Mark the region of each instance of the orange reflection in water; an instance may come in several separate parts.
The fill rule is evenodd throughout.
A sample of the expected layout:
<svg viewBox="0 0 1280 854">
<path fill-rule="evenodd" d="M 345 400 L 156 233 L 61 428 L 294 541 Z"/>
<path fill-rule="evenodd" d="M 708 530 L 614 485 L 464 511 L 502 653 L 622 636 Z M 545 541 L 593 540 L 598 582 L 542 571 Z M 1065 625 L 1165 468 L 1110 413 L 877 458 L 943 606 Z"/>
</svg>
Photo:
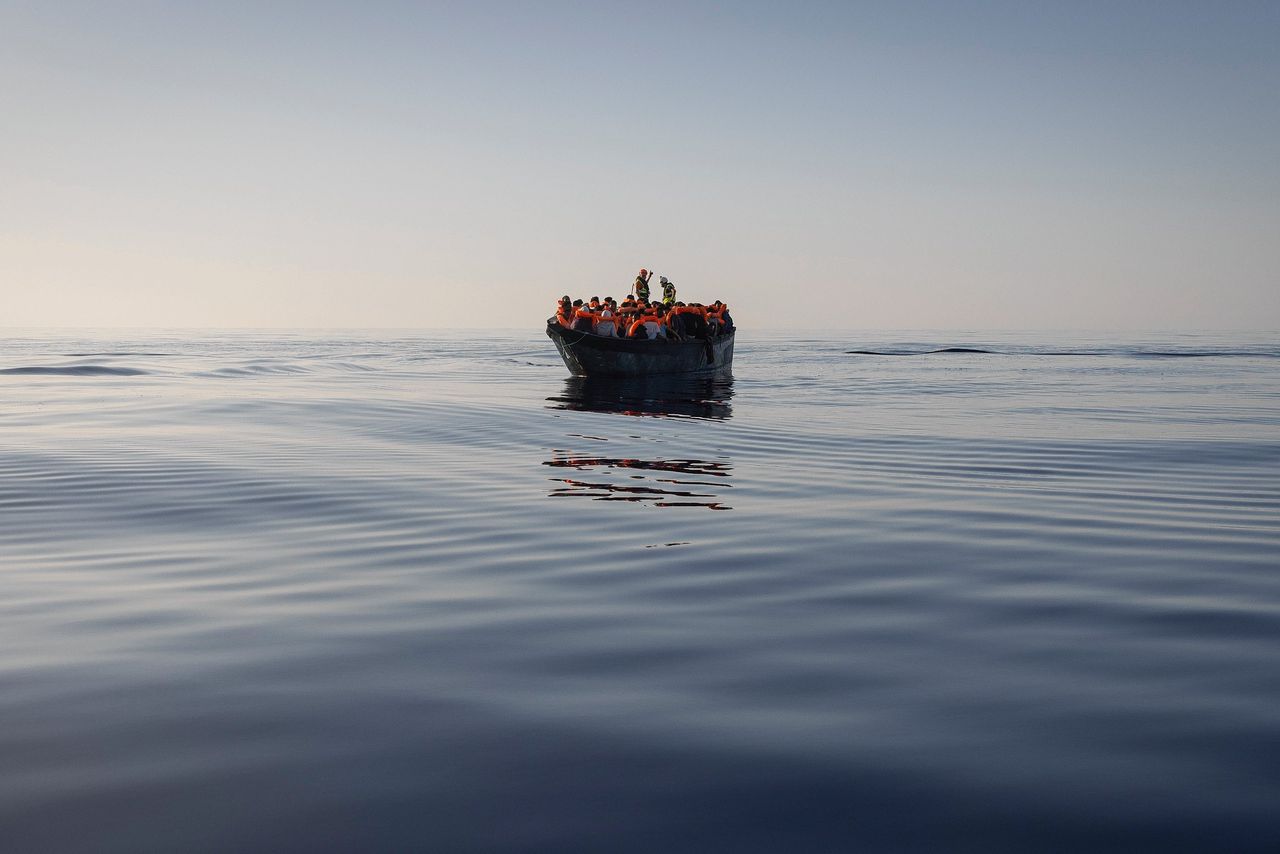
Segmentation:
<svg viewBox="0 0 1280 854">
<path fill-rule="evenodd" d="M 595 473 L 605 478 L 556 477 L 550 480 L 560 485 L 551 490 L 550 497 L 579 497 L 602 501 L 648 502 L 657 507 L 702 507 L 715 510 L 733 509 L 720 501 L 714 492 L 707 492 L 706 488 L 723 489 L 732 486 L 722 481 L 730 476 L 732 466 L 725 462 L 714 462 L 688 459 L 660 460 L 576 456 L 566 451 L 554 451 L 556 457 L 543 463 L 548 466 Z M 649 480 L 652 485 L 612 483 L 606 478 L 611 474 L 625 473 L 630 480 Z M 654 475 L 636 474 L 631 471 L 654 472 Z M 722 480 L 701 480 L 694 478 L 717 478 Z"/>
</svg>

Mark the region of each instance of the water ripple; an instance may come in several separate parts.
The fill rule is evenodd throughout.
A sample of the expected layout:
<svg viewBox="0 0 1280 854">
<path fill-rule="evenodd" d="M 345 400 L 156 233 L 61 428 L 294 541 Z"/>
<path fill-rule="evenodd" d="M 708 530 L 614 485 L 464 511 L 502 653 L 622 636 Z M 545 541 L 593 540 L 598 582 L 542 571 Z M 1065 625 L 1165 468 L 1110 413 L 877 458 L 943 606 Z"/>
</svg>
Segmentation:
<svg viewBox="0 0 1280 854">
<path fill-rule="evenodd" d="M 783 850 L 1276 850 L 1280 666 L 1280 400 L 1271 341 L 1189 336 L 1121 341 L 979 334 L 934 341 L 926 334 L 743 337 L 734 375 L 684 383 L 594 383 L 568 378 L 539 336 L 473 338 L 415 333 L 71 333 L 14 336 L 0 408 L 0 762 L 0 847 L 10 850 L 778 851 Z M 887 352 L 992 350 L 920 359 L 846 359 L 851 348 Z M 110 381 L 65 382 L 54 372 L 110 368 Z"/>
</svg>

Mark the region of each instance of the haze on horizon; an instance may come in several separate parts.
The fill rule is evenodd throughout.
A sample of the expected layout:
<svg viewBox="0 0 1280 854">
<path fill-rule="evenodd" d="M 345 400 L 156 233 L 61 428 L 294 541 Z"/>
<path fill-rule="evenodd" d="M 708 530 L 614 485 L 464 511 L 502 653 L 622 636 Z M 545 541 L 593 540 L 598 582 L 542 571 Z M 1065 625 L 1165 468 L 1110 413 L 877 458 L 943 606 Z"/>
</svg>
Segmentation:
<svg viewBox="0 0 1280 854">
<path fill-rule="evenodd" d="M 894 328 L 1278 329 L 1280 314 L 1280 3 L 647 3 L 320 3 L 0 2 L 0 326 L 457 327 L 539 325 L 560 293 L 622 297 L 640 265 L 670 276 L 689 298 L 727 300 L 743 326 Z"/>
</svg>

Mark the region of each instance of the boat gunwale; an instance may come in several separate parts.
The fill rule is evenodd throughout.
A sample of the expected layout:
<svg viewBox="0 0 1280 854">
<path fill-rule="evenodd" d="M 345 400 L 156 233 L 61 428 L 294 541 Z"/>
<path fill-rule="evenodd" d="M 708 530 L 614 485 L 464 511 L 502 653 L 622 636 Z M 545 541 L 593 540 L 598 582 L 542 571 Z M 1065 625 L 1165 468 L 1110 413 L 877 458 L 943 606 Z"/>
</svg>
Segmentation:
<svg viewBox="0 0 1280 854">
<path fill-rule="evenodd" d="M 570 329 L 562 326 L 554 317 L 547 320 L 548 333 L 559 337 L 571 348 L 584 344 L 602 350 L 613 350 L 619 352 L 648 353 L 653 352 L 650 347 L 693 349 L 705 348 L 708 343 L 715 344 L 732 340 L 736 333 L 736 327 L 726 334 L 704 338 L 681 340 L 674 340 L 669 338 L 653 339 L 635 339 L 623 337 L 597 335 L 596 333 Z M 578 335 L 578 339 L 570 340 L 570 335 Z"/>
</svg>

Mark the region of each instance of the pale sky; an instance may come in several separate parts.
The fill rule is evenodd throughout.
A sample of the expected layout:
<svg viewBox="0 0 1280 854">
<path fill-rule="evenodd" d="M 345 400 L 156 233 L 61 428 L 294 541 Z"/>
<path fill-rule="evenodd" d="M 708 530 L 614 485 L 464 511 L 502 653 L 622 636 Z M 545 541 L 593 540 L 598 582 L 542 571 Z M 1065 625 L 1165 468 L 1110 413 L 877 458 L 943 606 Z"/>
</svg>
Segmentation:
<svg viewBox="0 0 1280 854">
<path fill-rule="evenodd" d="M 668 275 L 688 299 L 729 301 L 740 326 L 892 328 L 1280 329 L 1280 2 L 753 3 L 23 2 L 0 1 L 0 326 L 538 327 L 561 293 L 623 297 L 639 266 Z"/>
</svg>

